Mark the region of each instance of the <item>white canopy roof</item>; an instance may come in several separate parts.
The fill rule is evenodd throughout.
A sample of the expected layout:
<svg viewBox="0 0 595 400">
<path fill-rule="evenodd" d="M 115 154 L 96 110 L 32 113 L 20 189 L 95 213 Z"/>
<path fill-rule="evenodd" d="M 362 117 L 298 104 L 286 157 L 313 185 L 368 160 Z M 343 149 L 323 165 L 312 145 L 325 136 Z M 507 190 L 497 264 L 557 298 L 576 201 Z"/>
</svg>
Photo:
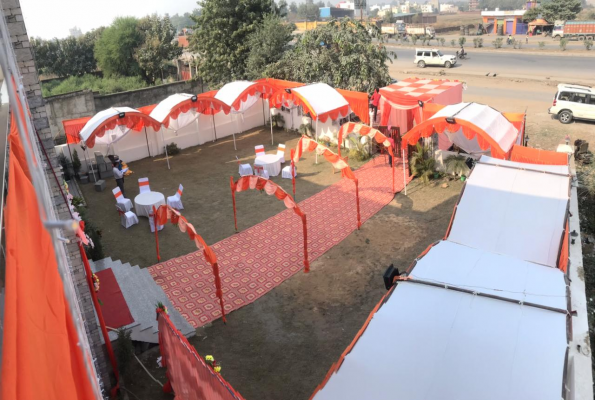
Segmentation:
<svg viewBox="0 0 595 400">
<path fill-rule="evenodd" d="M 497 142 L 502 150 L 507 153 L 510 150 L 517 140 L 519 132 L 512 123 L 505 118 L 500 112 L 488 106 L 475 103 L 458 103 L 460 104 L 449 105 L 445 107 L 432 116 L 429 120 L 451 117 L 464 120 L 471 123 L 481 129 Z"/>
<path fill-rule="evenodd" d="M 81 130 L 79 134 L 83 142 L 86 142 L 96 129 L 106 120 L 121 113 L 141 113 L 137 110 L 129 107 L 113 107 L 99 112 L 90 119 Z M 106 130 L 104 136 L 95 138 L 95 144 L 105 144 L 107 145 L 115 143 L 128 133 L 130 129 L 122 124 L 121 126 L 117 126 L 112 130 Z"/>
<path fill-rule="evenodd" d="M 516 257 L 520 259 L 556 268 L 569 199 L 570 178 L 568 166 L 553 166 L 526 164 L 494 159 L 483 155 L 474 168 L 467 182 L 462 196 L 458 205 L 448 240 L 475 248 Z"/>
<path fill-rule="evenodd" d="M 359 400 L 364 399 L 387 400 L 405 399 L 410 400 L 560 400 L 567 344 L 566 331 L 567 316 L 563 313 L 406 281 L 399 283 L 387 300 L 373 316 L 369 324 L 337 371 L 333 373 L 326 384 L 312 399 L 319 400 Z M 563 272 L 507 257 L 442 241 L 429 251 L 412 270 L 412 278 L 436 281 L 444 281 L 463 288 L 515 299 L 523 298 L 537 303 L 566 309 L 566 290 Z"/>
<path fill-rule="evenodd" d="M 215 98 L 230 106 L 231 107 L 238 97 L 247 89 L 254 85 L 256 83 L 249 81 L 235 81 L 225 85 L 216 93 Z M 259 97 L 258 95 L 247 96 L 246 102 L 241 101 L 239 110 L 232 108 L 231 113 L 242 113 L 255 104 Z"/>
<path fill-rule="evenodd" d="M 349 105 L 346 99 L 336 90 L 330 86 L 324 83 L 318 83 L 291 89 L 291 91 L 299 94 L 303 99 L 307 101 L 312 110 L 319 116 L 328 112 L 336 110 Z M 347 115 L 343 115 L 344 118 Z"/>
<path fill-rule="evenodd" d="M 181 103 L 191 99 L 194 95 L 190 94 L 181 93 L 175 94 L 168 97 L 159 103 L 153 110 L 150 115 L 153 118 L 162 124 L 170 114 L 173 109 Z M 179 114 L 176 119 L 170 117 L 168 128 L 176 131 L 193 122 L 198 116 L 198 114 L 194 108 L 190 108 L 187 112 Z"/>
</svg>

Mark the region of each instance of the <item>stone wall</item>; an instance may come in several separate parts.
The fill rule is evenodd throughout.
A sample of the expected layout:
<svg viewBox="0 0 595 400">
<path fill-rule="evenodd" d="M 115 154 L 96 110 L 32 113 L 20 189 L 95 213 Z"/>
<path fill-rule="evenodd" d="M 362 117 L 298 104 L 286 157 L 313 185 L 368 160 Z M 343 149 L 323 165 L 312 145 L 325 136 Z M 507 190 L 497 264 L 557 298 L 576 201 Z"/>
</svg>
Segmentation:
<svg viewBox="0 0 595 400">
<path fill-rule="evenodd" d="M 60 176 L 60 168 L 54 148 L 54 143 L 47 112 L 42 93 L 38 75 L 24 22 L 19 0 L 2 0 L 1 3 L 10 35 L 10 39 L 15 53 L 29 107 L 34 125 L 40 137 L 41 143 L 48 155 L 49 161 L 46 168 L 47 178 L 58 216 L 62 219 L 70 219 L 69 211 L 60 192 L 60 185 L 64 184 Z M 98 372 L 106 386 L 110 385 L 108 370 L 96 320 L 90 293 L 87 284 L 81 258 L 76 244 L 64 245 L 71 268 L 73 280 L 77 291 L 79 304 L 87 335 Z M 52 169 L 56 172 L 59 181 L 54 180 Z M 70 239 L 75 239 L 74 235 L 66 236 Z"/>
<path fill-rule="evenodd" d="M 182 81 L 141 89 L 105 95 L 95 95 L 95 110 L 100 111 L 112 107 L 126 107 L 137 108 L 158 103 L 171 95 L 178 93 L 198 94 L 203 92 L 201 83 L 197 81 Z"/>
<path fill-rule="evenodd" d="M 83 90 L 62 95 L 54 96 L 45 98 L 46 106 L 46 111 L 49 118 L 50 127 L 53 137 L 64 136 L 65 134 L 62 123 L 63 120 L 92 116 L 96 113 L 94 98 L 93 93 L 89 90 Z"/>
</svg>

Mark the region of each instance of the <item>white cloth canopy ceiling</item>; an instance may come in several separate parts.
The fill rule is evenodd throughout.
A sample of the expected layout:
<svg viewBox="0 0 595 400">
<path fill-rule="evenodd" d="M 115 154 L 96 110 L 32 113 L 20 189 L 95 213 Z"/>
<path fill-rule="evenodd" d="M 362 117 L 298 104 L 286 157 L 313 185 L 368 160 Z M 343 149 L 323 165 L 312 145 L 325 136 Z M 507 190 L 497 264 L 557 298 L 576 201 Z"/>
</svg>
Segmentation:
<svg viewBox="0 0 595 400">
<path fill-rule="evenodd" d="M 106 120 L 121 113 L 140 113 L 138 110 L 127 107 L 113 107 L 99 112 L 90 119 L 81 130 L 79 134 L 83 142 L 86 142 L 95 130 L 97 128 Z M 131 130 L 124 125 L 120 125 L 111 130 L 106 130 L 104 136 L 95 138 L 95 144 L 99 144 L 110 145 L 118 141 L 126 135 Z"/>
<path fill-rule="evenodd" d="M 475 248 L 516 257 L 520 259 L 556 268 L 567 213 L 570 179 L 568 166 L 554 166 L 525 164 L 495 159 L 483 155 L 469 177 L 457 208 L 448 240 Z"/>
<path fill-rule="evenodd" d="M 392 294 L 375 314 L 355 345 L 321 390 L 314 395 L 313 400 L 359 400 L 364 399 L 387 400 L 403 399 L 412 400 L 559 400 L 562 392 L 567 341 L 567 315 L 563 313 L 418 283 L 404 281 L 399 283 Z M 521 298 L 541 304 L 566 309 L 566 288 L 563 272 L 512 258 L 441 241 L 413 267 L 411 275 L 419 279 L 445 281 L 455 286 L 517 300 Z"/>
<path fill-rule="evenodd" d="M 466 121 L 476 126 L 482 130 L 498 143 L 500 147 L 505 153 L 509 151 L 516 142 L 519 135 L 519 132 L 512 123 L 505 118 L 500 112 L 488 106 L 475 103 L 458 103 L 460 104 L 449 105 L 445 107 L 432 116 L 429 121 L 436 119 L 442 119 L 452 117 Z M 470 141 L 462 135 L 458 135 L 463 138 L 456 141 L 458 146 L 469 152 L 465 147 L 467 147 L 466 141 Z M 469 149 L 473 149 L 472 145 Z"/>
<path fill-rule="evenodd" d="M 150 115 L 153 118 L 162 124 L 169 117 L 172 110 L 181 103 L 187 101 L 195 95 L 180 93 L 179 94 L 175 94 L 168 97 L 159 103 L 153 110 Z M 190 108 L 187 112 L 180 112 L 179 114 L 175 119 L 170 117 L 168 128 L 177 131 L 195 121 L 199 115 L 194 108 Z"/>
<path fill-rule="evenodd" d="M 327 84 L 321 83 L 318 83 L 291 89 L 291 91 L 297 93 L 304 100 L 305 100 L 318 117 L 326 113 L 343 108 L 348 107 L 349 105 L 346 99 L 336 90 Z M 345 118 L 348 114 L 348 111 L 346 115 L 340 115 Z"/>
<path fill-rule="evenodd" d="M 216 93 L 215 98 L 230 106 L 230 108 L 241 94 L 256 83 L 249 81 L 234 81 L 225 85 Z M 231 112 L 234 113 L 242 113 L 254 105 L 260 97 L 260 95 L 255 94 L 247 96 L 246 100 L 240 102 L 240 106 L 237 110 L 232 107 Z"/>
</svg>

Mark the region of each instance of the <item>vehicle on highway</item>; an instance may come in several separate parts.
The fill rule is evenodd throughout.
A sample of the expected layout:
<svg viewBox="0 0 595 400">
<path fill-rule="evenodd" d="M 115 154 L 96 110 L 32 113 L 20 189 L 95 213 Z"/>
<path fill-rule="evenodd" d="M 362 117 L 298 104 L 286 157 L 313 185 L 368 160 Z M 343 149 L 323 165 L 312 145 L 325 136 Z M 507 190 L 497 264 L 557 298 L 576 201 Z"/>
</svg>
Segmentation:
<svg viewBox="0 0 595 400">
<path fill-rule="evenodd" d="M 558 91 L 554 97 L 553 104 L 549 109 L 549 114 L 557 115 L 559 121 L 564 124 L 570 124 L 574 119 L 589 120 L 595 120 L 595 90 L 588 86 L 565 84 L 559 84 Z"/>
<path fill-rule="evenodd" d="M 559 40 L 562 38 L 581 40 L 589 39 L 591 40 L 595 38 L 595 21 L 556 21 L 552 32 L 552 36 L 555 40 Z"/>
<path fill-rule="evenodd" d="M 425 36 L 433 39 L 435 36 L 435 32 L 434 28 L 430 26 L 416 25 L 407 25 L 406 28 L 406 33 L 411 36 L 414 35 L 419 36 L 417 37 Z"/>
<path fill-rule="evenodd" d="M 457 61 L 457 57 L 454 55 L 446 55 L 442 53 L 439 49 L 429 49 L 417 48 L 414 62 L 418 67 L 423 68 L 427 66 L 441 66 L 446 68 L 450 68 L 455 65 Z"/>
<path fill-rule="evenodd" d="M 389 38 L 405 36 L 406 34 L 406 27 L 403 21 L 397 21 L 396 23 L 390 24 L 382 24 L 381 29 L 381 33 L 387 35 L 388 35 Z"/>
</svg>

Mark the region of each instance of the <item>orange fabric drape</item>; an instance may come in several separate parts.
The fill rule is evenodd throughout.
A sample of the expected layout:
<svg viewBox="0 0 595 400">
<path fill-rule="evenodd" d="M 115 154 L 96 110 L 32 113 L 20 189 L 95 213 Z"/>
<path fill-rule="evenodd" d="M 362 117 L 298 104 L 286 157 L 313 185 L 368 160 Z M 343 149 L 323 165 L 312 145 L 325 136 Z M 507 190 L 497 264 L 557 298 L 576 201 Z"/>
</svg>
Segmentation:
<svg viewBox="0 0 595 400">
<path fill-rule="evenodd" d="M 187 233 L 190 240 L 194 242 L 196 246 L 203 254 L 205 258 L 211 265 L 215 280 L 216 294 L 219 299 L 222 316 L 222 320 L 226 322 L 223 297 L 222 296 L 222 287 L 217 258 L 215 253 L 212 249 L 196 231 L 195 227 L 183 216 L 178 211 L 167 205 L 161 205 L 158 209 L 154 211 L 155 235 L 157 241 L 158 235 L 158 226 L 167 224 L 168 221 L 177 226 L 182 233 Z M 160 259 L 159 252 L 158 241 L 157 244 L 158 259 Z"/>
<path fill-rule="evenodd" d="M 348 102 L 352 112 L 356 114 L 364 124 L 369 124 L 369 107 L 368 94 L 366 93 L 360 92 L 341 89 L 336 89 Z"/>
<path fill-rule="evenodd" d="M 68 120 L 63 120 L 62 123 L 67 139 L 67 144 L 79 143 L 81 140 L 79 136 L 79 133 L 85 125 L 92 117 L 88 116 L 90 117 L 85 117 Z"/>
<path fill-rule="evenodd" d="M 324 123 L 330 118 L 332 120 L 336 120 L 342 116 L 344 117 L 348 115 L 349 111 L 349 104 L 333 110 L 324 113 L 320 115 L 317 115 L 313 108 L 305 97 L 301 96 L 298 92 L 292 91 L 288 93 L 284 90 L 278 90 L 271 95 L 269 99 L 269 108 L 279 108 L 286 105 L 290 102 L 297 106 L 301 106 L 303 108 L 304 112 L 310 115 L 312 119 L 319 120 Z"/>
<path fill-rule="evenodd" d="M 554 165 L 568 165 L 568 155 L 565 153 L 550 151 L 515 145 L 514 145 L 511 152 L 510 160 L 513 161 L 531 164 Z"/>
<path fill-rule="evenodd" d="M 558 268 L 566 273 L 568 265 L 569 251 L 569 223 L 567 218 L 565 226 L 565 229 L 561 245 L 560 256 L 558 263 Z"/>
<path fill-rule="evenodd" d="M 247 175 L 239 178 L 235 183 L 233 177 L 230 177 L 230 184 L 232 195 L 232 200 L 234 215 L 235 230 L 238 231 L 237 222 L 237 214 L 235 198 L 235 194 L 239 192 L 245 191 L 250 189 L 263 191 L 269 195 L 273 195 L 279 200 L 283 201 L 286 207 L 293 210 L 295 214 L 301 218 L 303 231 L 304 262 L 305 272 L 309 272 L 310 267 L 308 258 L 307 235 L 307 220 L 306 215 L 299 207 L 292 197 L 287 193 L 277 184 L 269 180 L 253 175 Z"/>
<path fill-rule="evenodd" d="M 163 311 L 158 310 L 157 315 L 159 338 L 159 346 L 162 357 L 162 366 L 167 369 L 166 374 L 168 381 L 164 387 L 164 393 L 173 389 L 176 394 L 175 399 L 194 400 L 243 400 L 242 396 L 234 390 L 228 382 L 211 368 L 198 353 L 194 346 L 189 343 L 187 339 L 175 326 Z"/>
<path fill-rule="evenodd" d="M 5 212 L 6 252 L 6 286 L 4 316 L 2 367 L 0 398 L 5 399 L 33 400 L 40 399 L 95 399 L 93 388 L 94 383 L 90 382 L 87 375 L 87 366 L 92 369 L 91 360 L 84 357 L 80 347 L 76 329 L 65 294 L 50 236 L 43 225 L 34 188 L 31 182 L 23 152 L 15 151 L 15 145 L 21 146 L 13 114 L 11 123 L 8 190 Z"/>
<path fill-rule="evenodd" d="M 161 124 L 149 116 L 142 113 L 126 113 L 122 119 L 119 115 L 115 115 L 103 121 L 92 133 L 86 141 L 86 145 L 90 148 L 94 147 L 96 137 L 103 137 L 108 130 L 112 130 L 117 126 L 125 126 L 132 130 L 139 131 L 145 127 L 151 127 L 157 132 L 160 128 Z"/>
</svg>

